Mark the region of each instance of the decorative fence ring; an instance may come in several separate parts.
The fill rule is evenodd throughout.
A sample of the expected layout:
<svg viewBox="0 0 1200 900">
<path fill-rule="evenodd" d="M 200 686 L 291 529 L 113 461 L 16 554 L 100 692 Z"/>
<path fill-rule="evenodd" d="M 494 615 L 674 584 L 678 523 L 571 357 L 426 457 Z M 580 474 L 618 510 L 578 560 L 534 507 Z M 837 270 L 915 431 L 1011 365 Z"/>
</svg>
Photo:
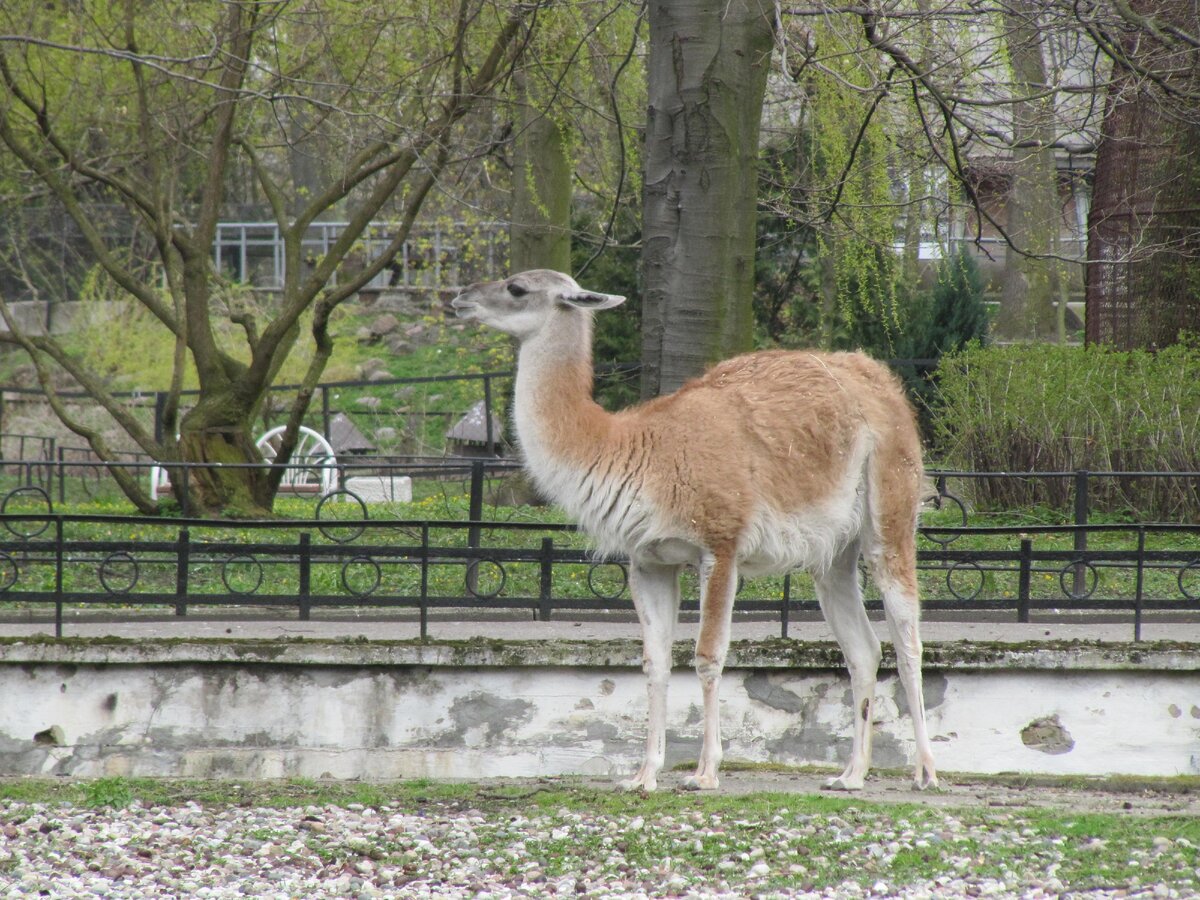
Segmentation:
<svg viewBox="0 0 1200 900">
<path fill-rule="evenodd" d="M 15 585 L 19 577 L 19 569 L 16 563 L 8 553 L 0 551 L 0 564 L 3 568 L 3 575 L 0 579 L 0 593 L 6 592 Z"/>
<path fill-rule="evenodd" d="M 222 564 L 221 575 L 223 584 L 230 593 L 242 596 L 255 594 L 261 585 L 264 577 L 262 564 L 254 557 L 248 554 L 239 554 L 229 558 Z M 237 564 L 248 564 L 255 566 L 257 577 L 252 587 L 247 590 L 238 590 L 229 583 L 229 574 L 230 566 Z"/>
<path fill-rule="evenodd" d="M 109 595 L 126 595 L 132 592 L 138 581 L 140 572 L 136 559 L 126 551 L 113 551 L 99 565 L 98 574 L 101 584 Z M 124 576 L 128 579 L 128 584 L 124 586 L 114 586 L 109 579 L 114 576 L 120 576 L 119 566 L 127 566 L 132 568 L 131 572 Z"/>
<path fill-rule="evenodd" d="M 1092 596 L 1098 585 L 1098 572 L 1093 564 L 1084 560 L 1078 560 L 1067 564 L 1061 571 L 1059 579 L 1061 591 L 1071 600 L 1084 600 Z M 1090 587 L 1082 593 L 1076 593 L 1068 588 L 1067 581 L 1068 576 L 1074 577 L 1074 571 L 1079 565 L 1087 568 L 1091 577 Z"/>
<path fill-rule="evenodd" d="M 503 565 L 495 559 L 480 559 L 469 562 L 466 568 L 465 586 L 471 595 L 479 599 L 493 599 L 501 593 L 506 585 L 507 573 Z M 495 589 L 488 592 L 480 591 L 478 587 L 478 578 L 480 566 L 484 563 L 489 563 L 499 571 L 499 582 Z"/>
<path fill-rule="evenodd" d="M 367 597 L 376 591 L 381 584 L 382 572 L 380 565 L 369 556 L 361 555 L 347 560 L 342 566 L 340 578 L 343 589 L 357 597 Z M 352 564 L 365 564 L 373 568 L 373 580 L 369 587 L 364 590 L 357 589 L 351 585 L 347 573 Z"/>
<path fill-rule="evenodd" d="M 88 500 L 95 499 L 101 480 L 101 470 L 98 466 L 92 465 L 79 467 L 78 475 L 81 491 Z"/>
<path fill-rule="evenodd" d="M 340 489 L 324 495 L 318 502 L 314 516 L 320 521 L 322 512 L 328 502 L 336 498 L 340 501 L 343 497 L 348 498 L 358 505 L 359 521 L 366 521 L 369 517 L 365 503 L 357 494 L 345 489 Z M 318 529 L 324 537 L 336 543 L 348 543 L 355 540 L 362 535 L 365 530 L 364 526 L 360 525 L 355 528 L 351 526 L 336 526 L 341 529 L 353 532 L 340 537 L 330 531 L 327 531 L 325 526 L 318 526 Z"/>
<path fill-rule="evenodd" d="M 46 515 L 52 514 L 52 504 L 49 494 L 42 487 L 27 485 L 13 489 L 7 494 L 0 506 L 0 517 L 8 513 L 8 506 L 11 500 L 22 495 L 32 495 L 38 497 L 44 502 L 46 509 Z M 37 523 L 14 523 L 6 519 L 4 523 L 6 528 L 18 538 L 31 539 L 40 535 L 48 529 L 51 523 L 47 519 L 37 530 L 22 531 L 13 526 L 21 524 L 33 525 Z"/>
<path fill-rule="evenodd" d="M 623 564 L 610 562 L 594 563 L 588 570 L 587 581 L 588 586 L 593 595 L 600 599 L 607 600 L 614 600 L 619 598 L 625 591 L 628 585 L 628 572 Z M 615 567 L 621 574 L 621 583 L 615 592 L 609 593 L 602 592 L 595 586 L 594 577 L 597 570 L 602 567 Z"/>
<path fill-rule="evenodd" d="M 947 492 L 937 494 L 934 503 L 935 509 L 942 509 L 943 501 L 949 501 L 958 507 L 961 517 L 960 527 L 967 527 L 968 517 L 965 505 L 958 497 Z M 934 543 L 938 544 L 944 548 L 960 538 L 961 534 L 957 533 L 944 537 L 936 537 L 931 534 L 922 532 L 924 537 Z"/>
<path fill-rule="evenodd" d="M 976 562 L 969 560 L 956 562 L 947 572 L 945 578 L 947 587 L 957 600 L 967 602 L 975 599 L 982 593 L 986 578 L 984 571 Z M 973 569 L 978 574 L 979 582 L 975 590 L 969 594 L 960 593 L 954 586 L 951 578 L 960 567 Z"/>
<path fill-rule="evenodd" d="M 1194 571 L 1200 574 L 1200 559 L 1196 559 L 1181 567 L 1177 578 L 1177 582 L 1179 589 L 1183 596 L 1190 600 L 1195 601 L 1200 600 L 1200 594 L 1194 594 L 1188 591 L 1185 586 L 1185 575 L 1190 571 Z"/>
</svg>

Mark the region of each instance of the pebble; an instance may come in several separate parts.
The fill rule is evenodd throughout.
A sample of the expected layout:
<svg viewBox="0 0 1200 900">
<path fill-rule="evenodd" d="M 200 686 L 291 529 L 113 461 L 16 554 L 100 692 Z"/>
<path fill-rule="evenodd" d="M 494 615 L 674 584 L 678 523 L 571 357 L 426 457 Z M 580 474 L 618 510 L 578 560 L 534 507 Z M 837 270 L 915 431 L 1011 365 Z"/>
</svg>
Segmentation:
<svg viewBox="0 0 1200 900">
<path fill-rule="evenodd" d="M 123 898 L 366 898 L 399 897 L 448 898 L 696 898 L 726 900 L 750 896 L 828 900 L 836 898 L 1047 898 L 1081 891 L 1090 899 L 1196 897 L 1200 878 L 1191 843 L 1156 835 L 1136 849 L 1145 884 L 1073 885 L 1064 881 L 1064 843 L 1023 829 L 1019 817 L 967 824 L 950 815 L 938 822 L 889 821 L 848 808 L 835 815 L 792 816 L 782 810 L 761 822 L 694 811 L 674 816 L 593 814 L 570 811 L 486 814 L 431 805 L 418 810 L 353 805 L 283 809 L 203 806 L 190 802 L 171 808 L 133 804 L 120 811 L 0 800 L 0 897 Z M 990 848 L 1035 847 L 1038 863 L 1032 867 L 1000 865 L 991 875 L 976 875 Z M 930 854 L 935 861 L 926 880 L 906 869 L 901 875 L 889 868 L 900 853 Z M 1163 879 L 1163 864 L 1184 882 Z"/>
</svg>

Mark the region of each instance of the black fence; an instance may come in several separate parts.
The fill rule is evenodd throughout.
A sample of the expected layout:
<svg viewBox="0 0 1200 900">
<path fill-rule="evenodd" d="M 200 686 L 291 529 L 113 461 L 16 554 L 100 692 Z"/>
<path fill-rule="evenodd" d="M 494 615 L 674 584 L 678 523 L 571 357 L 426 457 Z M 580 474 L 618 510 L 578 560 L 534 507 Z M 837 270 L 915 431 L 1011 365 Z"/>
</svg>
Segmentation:
<svg viewBox="0 0 1200 900">
<path fill-rule="evenodd" d="M 484 477 L 491 468 L 477 462 L 466 468 L 471 518 L 461 521 L 384 519 L 388 512 L 341 490 L 317 499 L 312 519 L 240 521 L 59 514 L 52 511 L 51 497 L 40 487 L 20 487 L 9 493 L 0 507 L 0 614 L 53 613 L 56 635 L 63 635 L 64 611 L 90 611 L 117 618 L 136 609 L 185 616 L 200 611 L 213 615 L 232 608 L 261 608 L 303 619 L 352 609 L 415 611 L 425 637 L 431 611 L 454 609 L 465 618 L 496 610 L 528 610 L 532 618 L 546 619 L 569 611 L 632 613 L 626 561 L 596 559 L 571 525 L 496 520 L 500 507 L 484 510 Z M 955 483 L 1000 473 L 937 473 L 938 492 L 919 532 L 919 573 L 926 617 L 1008 617 L 1017 622 L 1062 620 L 1081 615 L 1115 617 L 1128 622 L 1137 641 L 1146 615 L 1194 615 L 1200 611 L 1200 524 L 969 524 L 968 507 L 951 488 Z M 742 612 L 777 617 L 786 638 L 792 616 L 818 612 L 811 582 L 803 572 L 756 580 L 740 585 L 737 607 Z M 1087 480 L 1115 473 L 1034 473 L 1008 477 L 1074 478 L 1084 499 Z M 685 589 L 684 610 L 697 610 L 695 578 Z M 878 610 L 881 603 L 868 584 L 867 607 Z M 1086 521 L 1087 505 L 1081 498 L 1073 513 Z M 1140 473 L 1145 477 L 1197 477 L 1164 473 Z"/>
<path fill-rule="evenodd" d="M 369 442 L 380 427 L 403 426 L 415 453 L 444 453 L 447 447 L 446 431 L 476 403 L 482 402 L 485 414 L 480 418 L 485 431 L 477 442 L 492 456 L 503 446 L 503 435 L 493 431 L 493 422 L 503 421 L 506 396 L 511 392 L 513 370 L 480 373 L 324 382 L 318 385 L 304 424 L 333 439 L 336 419 L 341 415 L 360 428 Z M 70 446 L 52 437 L 28 435 L 4 430 L 9 419 L 8 406 L 44 402 L 43 392 L 39 388 L 4 386 L 0 393 L 0 460 L 9 466 L 21 462 L 29 464 L 28 478 L 48 478 L 64 470 L 38 467 L 33 464 L 97 463 L 90 450 Z M 164 391 L 126 391 L 113 392 L 161 443 L 167 437 L 165 417 L 169 394 Z M 617 398 L 621 405 L 637 399 L 636 382 L 641 367 L 632 362 L 596 366 L 597 391 Z M 263 430 L 287 421 L 290 398 L 298 385 L 273 385 L 264 404 Z M 59 398 L 69 403 L 89 404 L 93 401 L 82 391 L 59 391 Z M 152 465 L 154 461 L 137 453 L 125 453 L 120 461 Z M 198 394 L 195 390 L 181 391 L 181 401 L 185 410 Z M 391 391 L 393 396 L 385 400 L 378 395 Z M 911 363 L 924 366 L 928 361 L 918 360 Z M 50 490 L 67 490 L 64 485 Z M 78 468 L 69 474 L 82 474 Z M 369 406 L 358 405 L 368 399 Z"/>
</svg>

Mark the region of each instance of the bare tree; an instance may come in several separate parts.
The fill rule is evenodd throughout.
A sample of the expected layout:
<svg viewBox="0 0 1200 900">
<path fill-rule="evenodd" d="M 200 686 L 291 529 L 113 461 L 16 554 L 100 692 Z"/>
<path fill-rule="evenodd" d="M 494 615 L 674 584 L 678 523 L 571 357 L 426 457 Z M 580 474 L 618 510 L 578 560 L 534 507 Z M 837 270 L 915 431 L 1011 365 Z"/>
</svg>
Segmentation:
<svg viewBox="0 0 1200 900">
<path fill-rule="evenodd" d="M 147 308 L 176 344 L 163 440 L 158 440 L 107 388 L 100 374 L 87 369 L 51 336 L 26 334 L 3 304 L 8 339 L 28 351 L 55 412 L 104 460 L 115 458 L 101 431 L 82 422 L 58 399 L 50 376 L 56 367 L 68 373 L 143 452 L 162 462 L 242 463 L 260 460 L 249 431 L 259 404 L 307 327 L 313 343 L 312 357 L 291 407 L 288 433 L 277 459 L 289 458 L 299 424 L 333 347 L 327 326 L 331 312 L 390 263 L 443 173 L 477 151 L 460 127 L 468 113 L 506 78 L 536 23 L 542 4 L 460 0 L 443 16 L 419 6 L 368 2 L 347 7 L 319 2 L 115 3 L 100 12 L 29 1 L 6 4 L 0 20 L 0 120 L 0 138 L 22 183 L 36 185 L 73 219 L 95 261 L 125 296 Z M 282 239 L 285 274 L 279 295 L 265 308 L 239 308 L 213 264 L 213 242 L 236 164 L 254 173 L 254 194 L 270 211 Z M 211 467 L 191 469 L 189 496 L 202 511 L 252 515 L 268 511 L 283 471 Z M 131 257 L 96 225 L 89 210 L 99 201 L 122 205 L 153 251 L 150 259 Z M 353 272 L 338 270 L 376 217 L 385 213 L 397 223 L 380 251 Z M 309 226 L 333 213 L 347 221 L 323 257 L 307 259 L 303 244 Z M 113 469 L 125 493 L 145 512 L 156 503 L 129 472 Z M 181 410 L 181 389 L 190 366 L 197 374 L 200 396 L 191 409 Z M 241 327 L 240 347 L 223 345 L 215 325 L 224 316 Z M 320 159 L 297 177 L 297 154 Z"/>
</svg>

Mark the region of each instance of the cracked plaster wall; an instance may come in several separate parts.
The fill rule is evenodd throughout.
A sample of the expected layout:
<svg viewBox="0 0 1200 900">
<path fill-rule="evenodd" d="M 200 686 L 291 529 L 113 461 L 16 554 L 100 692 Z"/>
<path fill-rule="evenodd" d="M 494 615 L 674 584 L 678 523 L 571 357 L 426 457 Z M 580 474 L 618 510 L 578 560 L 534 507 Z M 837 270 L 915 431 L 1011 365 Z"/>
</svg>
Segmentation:
<svg viewBox="0 0 1200 900">
<path fill-rule="evenodd" d="M 635 770 L 644 743 L 645 689 L 642 672 L 632 667 L 299 665 L 270 663 L 72 664 L 27 662 L 0 666 L 0 774 L 370 778 L 530 776 L 572 773 L 612 777 Z M 925 696 L 938 765 L 943 771 L 1169 775 L 1200 772 L 1200 673 L 1192 671 L 966 671 L 928 671 Z M 851 732 L 850 687 L 842 671 L 735 667 L 722 680 L 722 727 L 727 759 L 792 764 L 840 764 L 848 754 Z M 876 706 L 875 765 L 907 768 L 912 752 L 911 725 L 896 679 L 884 673 Z M 679 668 L 671 681 L 667 765 L 697 758 L 700 738 L 700 690 L 692 672 Z"/>
</svg>

